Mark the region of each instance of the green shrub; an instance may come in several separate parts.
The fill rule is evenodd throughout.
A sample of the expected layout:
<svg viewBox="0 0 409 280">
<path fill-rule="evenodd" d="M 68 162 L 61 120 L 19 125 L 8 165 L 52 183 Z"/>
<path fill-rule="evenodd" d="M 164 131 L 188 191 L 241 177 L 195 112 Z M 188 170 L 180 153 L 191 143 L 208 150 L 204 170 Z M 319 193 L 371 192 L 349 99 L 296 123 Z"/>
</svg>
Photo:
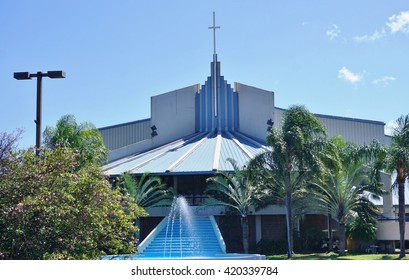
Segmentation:
<svg viewBox="0 0 409 280">
<path fill-rule="evenodd" d="M 301 232 L 297 231 L 294 232 L 294 250 L 297 252 L 303 253 L 308 252 L 317 252 L 321 251 L 322 241 L 326 237 L 324 233 L 314 228 L 308 228 Z"/>
<path fill-rule="evenodd" d="M 262 240 L 257 243 L 256 248 L 257 252 L 261 254 L 268 255 L 272 255 L 283 254 L 287 252 L 287 241 L 285 240 L 280 240 L 276 241 L 272 240 Z"/>
<path fill-rule="evenodd" d="M 117 190 L 113 190 L 99 167 L 92 163 L 78 170 L 77 165 L 79 154 L 69 148 L 58 148 L 54 150 L 46 149 L 42 150 L 41 157 L 36 156 L 33 150 L 15 152 L 8 162 L 9 171 L 0 175 L 0 258 L 9 259 L 96 259 L 103 254 L 133 253 L 135 249 L 135 234 L 137 230 L 133 223 L 136 217 L 144 213 L 129 198 L 124 196 Z"/>
</svg>

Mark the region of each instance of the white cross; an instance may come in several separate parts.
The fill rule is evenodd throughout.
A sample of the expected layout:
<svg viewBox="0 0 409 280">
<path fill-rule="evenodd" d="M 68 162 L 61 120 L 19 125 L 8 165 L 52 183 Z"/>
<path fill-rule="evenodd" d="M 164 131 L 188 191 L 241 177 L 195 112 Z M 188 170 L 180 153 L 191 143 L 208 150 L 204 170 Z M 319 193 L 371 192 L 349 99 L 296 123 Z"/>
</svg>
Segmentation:
<svg viewBox="0 0 409 280">
<path fill-rule="evenodd" d="M 216 54 L 216 29 L 220 29 L 220 26 L 216 26 L 215 19 L 215 12 L 213 12 L 213 26 L 208 27 L 209 29 L 213 29 L 213 33 L 214 47 L 214 54 Z"/>
</svg>

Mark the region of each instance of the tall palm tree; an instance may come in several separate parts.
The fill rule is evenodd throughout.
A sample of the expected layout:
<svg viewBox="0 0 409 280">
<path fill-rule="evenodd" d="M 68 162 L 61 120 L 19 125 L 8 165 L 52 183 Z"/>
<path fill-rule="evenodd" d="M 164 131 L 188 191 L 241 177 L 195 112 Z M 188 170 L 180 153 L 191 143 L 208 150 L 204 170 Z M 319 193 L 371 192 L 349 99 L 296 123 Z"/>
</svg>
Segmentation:
<svg viewBox="0 0 409 280">
<path fill-rule="evenodd" d="M 391 145 L 388 147 L 386 157 L 382 161 L 386 163 L 388 171 L 396 173 L 396 178 L 392 186 L 398 189 L 398 204 L 399 212 L 398 216 L 400 239 L 400 258 L 406 257 L 405 250 L 405 183 L 407 182 L 409 173 L 409 113 L 408 115 L 399 117 L 396 123 L 397 125 L 393 132 Z"/>
<path fill-rule="evenodd" d="M 377 214 L 376 207 L 371 201 L 370 196 L 377 198 L 382 193 L 380 185 L 370 184 L 370 174 L 368 169 L 365 165 L 363 161 L 352 161 L 348 162 L 344 161 L 340 169 L 330 170 L 324 178 L 317 179 L 311 185 L 309 195 L 310 207 L 314 209 L 319 210 L 323 213 L 330 213 L 333 218 L 338 222 L 339 228 L 339 254 L 344 256 L 346 244 L 346 225 L 351 222 L 353 217 L 361 212 L 364 208 L 366 213 L 370 213 Z"/>
<path fill-rule="evenodd" d="M 391 144 L 388 146 L 383 146 L 376 142 L 373 143 L 360 151 L 359 156 L 363 156 L 372 161 L 375 167 L 372 175 L 379 178 L 379 173 L 383 170 L 391 173 L 395 178 L 391 188 L 398 188 L 398 217 L 400 241 L 400 258 L 406 257 L 405 248 L 405 197 L 405 184 L 407 183 L 409 174 L 409 114 L 407 115 L 403 115 L 396 120 L 396 126 L 392 134 Z"/>
<path fill-rule="evenodd" d="M 277 195 L 281 195 L 285 203 L 286 213 L 287 240 L 288 250 L 287 254 L 290 259 L 293 253 L 293 197 L 303 198 L 296 194 L 301 192 L 305 182 L 314 174 L 319 173 L 322 168 L 322 163 L 320 157 L 326 142 L 325 129 L 318 119 L 314 116 L 303 106 L 292 106 L 284 113 L 281 127 L 271 129 L 267 137 L 267 143 L 271 148 L 271 150 L 259 155 L 250 162 L 250 165 L 263 171 L 266 186 L 270 189 L 272 194 Z"/>
<path fill-rule="evenodd" d="M 213 195 L 205 200 L 204 205 L 209 206 L 224 206 L 233 209 L 241 216 L 242 236 L 243 249 L 245 253 L 248 253 L 249 243 L 249 232 L 248 217 L 251 207 L 253 206 L 257 207 L 268 194 L 265 193 L 259 189 L 257 183 L 254 179 L 254 173 L 249 168 L 239 168 L 234 160 L 228 159 L 233 167 L 234 173 L 220 172 L 215 176 L 207 179 L 208 184 L 204 192 L 211 195 Z"/>
<path fill-rule="evenodd" d="M 335 170 L 339 171 L 341 167 L 341 158 L 340 151 L 346 147 L 347 145 L 343 138 L 340 136 L 336 136 L 329 139 L 325 148 L 325 157 L 322 158 L 324 165 L 324 169 L 327 169 L 335 171 Z M 327 214 L 328 246 L 328 251 L 331 251 L 333 248 L 333 236 L 332 223 L 333 219 L 330 211 L 328 211 Z M 329 182 L 326 183 L 329 184 Z"/>
</svg>

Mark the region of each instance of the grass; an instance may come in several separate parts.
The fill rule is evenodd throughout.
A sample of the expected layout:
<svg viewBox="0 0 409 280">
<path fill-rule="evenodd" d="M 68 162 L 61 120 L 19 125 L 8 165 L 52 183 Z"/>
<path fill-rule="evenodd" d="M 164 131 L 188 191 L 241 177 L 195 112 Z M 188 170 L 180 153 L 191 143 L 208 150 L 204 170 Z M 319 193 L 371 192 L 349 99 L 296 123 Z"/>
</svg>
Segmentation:
<svg viewBox="0 0 409 280">
<path fill-rule="evenodd" d="M 294 254 L 292 260 L 399 260 L 399 254 L 358 254 L 348 253 L 344 256 L 339 256 L 335 253 L 314 253 L 310 254 Z M 287 260 L 287 253 L 282 255 L 273 255 L 267 256 L 267 260 Z M 401 260 L 409 260 L 409 256 L 407 256 Z"/>
</svg>

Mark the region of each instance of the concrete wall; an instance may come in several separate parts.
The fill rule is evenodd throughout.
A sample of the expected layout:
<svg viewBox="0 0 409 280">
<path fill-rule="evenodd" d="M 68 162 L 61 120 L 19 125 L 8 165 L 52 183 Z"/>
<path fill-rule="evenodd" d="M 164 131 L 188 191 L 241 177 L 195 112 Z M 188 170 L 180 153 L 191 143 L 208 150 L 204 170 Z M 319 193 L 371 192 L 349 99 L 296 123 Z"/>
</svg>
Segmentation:
<svg viewBox="0 0 409 280">
<path fill-rule="evenodd" d="M 390 175 L 382 172 L 381 175 L 381 179 L 383 184 L 383 188 L 386 192 L 382 197 L 382 215 L 387 218 L 394 218 L 395 214 L 394 215 L 393 202 L 393 194 L 391 191 L 391 187 L 392 183 Z"/>
<path fill-rule="evenodd" d="M 274 119 L 274 92 L 264 90 L 238 83 L 235 83 L 235 91 L 238 92 L 239 100 L 239 131 L 240 131 L 253 137 L 265 141 L 267 133 L 267 125 L 266 123 L 269 118 Z"/>
<path fill-rule="evenodd" d="M 399 221 L 395 220 L 390 221 L 386 220 L 384 221 L 378 221 L 377 240 L 400 240 L 399 227 Z M 407 222 L 406 221 L 405 228 L 405 240 L 409 240 L 409 223 Z"/>
<path fill-rule="evenodd" d="M 156 125 L 158 136 L 154 137 L 155 146 L 161 145 L 185 136 L 191 134 L 195 133 L 195 96 L 199 89 L 199 84 L 187 87 L 163 94 L 151 97 L 151 126 Z"/>
<path fill-rule="evenodd" d="M 151 97 L 151 118 L 142 120 L 98 129 L 100 130 L 105 144 L 110 149 L 109 162 L 165 144 L 186 136 L 195 133 L 195 96 L 199 89 L 199 84 Z M 152 138 L 150 127 L 154 125 L 157 127 L 157 131 L 158 135 Z"/>
</svg>

